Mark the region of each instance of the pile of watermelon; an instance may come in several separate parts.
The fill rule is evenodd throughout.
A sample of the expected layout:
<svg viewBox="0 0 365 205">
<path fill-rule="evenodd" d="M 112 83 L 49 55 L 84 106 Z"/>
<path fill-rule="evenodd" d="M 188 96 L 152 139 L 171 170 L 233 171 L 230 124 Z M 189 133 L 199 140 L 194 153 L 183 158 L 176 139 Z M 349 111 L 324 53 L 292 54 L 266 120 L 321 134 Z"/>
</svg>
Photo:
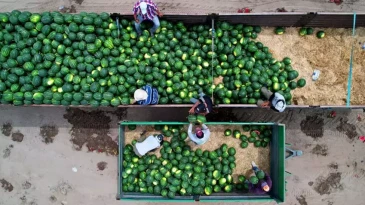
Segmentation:
<svg viewBox="0 0 365 205">
<path fill-rule="evenodd" d="M 256 26 L 232 25 L 225 22 L 219 22 L 216 29 L 215 50 L 212 52 L 212 33 L 208 25 L 185 26 L 182 22 L 174 23 L 161 20 L 161 27 L 151 39 L 146 22 L 142 25 L 144 30 L 141 36 L 137 36 L 133 21 L 121 20 L 120 38 L 116 24 L 107 13 L 95 14 L 97 13 L 64 14 L 57 12 L 32 13 L 15 10 L 9 13 L 0 13 L 0 103 L 18 105 L 44 104 L 65 105 L 117 106 L 130 104 L 133 94 L 136 89 L 148 84 L 157 88 L 160 95 L 159 104 L 173 104 L 190 103 L 189 99 L 193 97 L 197 98 L 199 89 L 209 95 L 215 95 L 214 103 L 233 103 L 254 104 L 261 97 L 260 88 L 265 85 L 271 90 L 281 92 L 290 105 L 291 97 L 290 90 L 306 85 L 304 79 L 293 81 L 300 75 L 291 66 L 291 59 L 285 58 L 281 61 L 274 59 L 268 48 L 261 43 L 254 40 L 262 28 Z M 214 85 L 213 80 L 222 75 L 224 81 Z"/>
</svg>

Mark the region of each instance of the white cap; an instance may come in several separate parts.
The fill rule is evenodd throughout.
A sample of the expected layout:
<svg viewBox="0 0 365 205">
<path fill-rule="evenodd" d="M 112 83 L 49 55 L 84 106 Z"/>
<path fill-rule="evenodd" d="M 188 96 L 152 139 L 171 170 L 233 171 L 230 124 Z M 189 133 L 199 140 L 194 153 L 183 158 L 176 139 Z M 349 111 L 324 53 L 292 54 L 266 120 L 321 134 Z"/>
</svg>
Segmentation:
<svg viewBox="0 0 365 205">
<path fill-rule="evenodd" d="M 278 101 L 275 105 L 275 109 L 279 111 L 279 112 L 283 112 L 285 110 L 286 106 L 286 104 L 282 101 Z"/>
<path fill-rule="evenodd" d="M 145 90 L 141 89 L 137 89 L 134 93 L 134 99 L 137 101 L 146 100 L 148 96 L 147 92 Z"/>
<path fill-rule="evenodd" d="M 147 12 L 147 4 L 145 2 L 141 2 L 139 6 L 143 15 L 145 15 Z"/>
</svg>

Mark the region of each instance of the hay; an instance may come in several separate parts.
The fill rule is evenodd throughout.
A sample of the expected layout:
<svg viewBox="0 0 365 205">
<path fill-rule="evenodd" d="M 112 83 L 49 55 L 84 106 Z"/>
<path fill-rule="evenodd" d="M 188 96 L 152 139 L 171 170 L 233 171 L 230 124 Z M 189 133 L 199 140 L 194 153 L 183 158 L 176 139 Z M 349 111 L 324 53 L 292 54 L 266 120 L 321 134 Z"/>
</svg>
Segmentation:
<svg viewBox="0 0 365 205">
<path fill-rule="evenodd" d="M 365 51 L 361 48 L 363 44 L 364 46 L 365 40 L 365 28 L 357 28 L 355 38 L 356 40 L 354 44 L 353 63 L 352 93 L 351 100 L 351 104 L 354 105 L 364 105 L 365 103 L 365 97 L 364 90 L 363 90 L 365 86 Z"/>
<path fill-rule="evenodd" d="M 213 83 L 215 85 L 219 85 L 217 84 L 223 83 L 223 76 L 219 76 L 219 77 L 214 78 Z"/>
<path fill-rule="evenodd" d="M 237 182 L 238 175 L 243 175 L 249 177 L 252 172 L 251 165 L 251 161 L 254 161 L 259 167 L 261 169 L 270 174 L 270 151 L 269 147 L 263 148 L 258 148 L 254 147 L 253 143 L 249 143 L 248 147 L 243 150 L 240 146 L 241 140 L 234 138 L 231 136 L 228 137 L 224 136 L 224 131 L 227 129 L 231 129 L 232 131 L 236 129 L 242 131 L 240 132 L 248 136 L 250 134 L 243 132 L 241 126 L 234 125 L 230 126 L 222 125 L 210 125 L 209 127 L 211 134 L 209 141 L 204 144 L 199 146 L 193 145 L 193 143 L 188 143 L 192 148 L 194 150 L 201 148 L 203 151 L 206 150 L 212 151 L 218 148 L 224 143 L 228 145 L 228 147 L 234 147 L 236 150 L 236 167 L 233 171 L 232 175 L 235 182 Z M 143 136 L 146 137 L 152 134 L 156 134 L 160 132 L 154 130 L 153 126 L 138 126 L 135 130 L 131 131 L 126 128 L 125 137 L 125 144 L 129 144 L 135 139 L 140 139 L 143 132 L 146 131 Z M 160 157 L 159 149 L 154 152 L 149 153 L 154 154 L 158 157 Z M 166 137 L 165 140 L 170 141 L 171 137 Z M 187 132 L 187 126 L 184 126 L 184 128 Z"/>
<path fill-rule="evenodd" d="M 279 60 L 289 56 L 292 60 L 292 64 L 293 68 L 299 71 L 299 78 L 303 78 L 307 80 L 307 84 L 304 88 L 293 90 L 293 103 L 303 105 L 344 105 L 346 101 L 348 72 L 350 56 L 353 39 L 351 29 L 323 29 L 327 35 L 322 39 L 318 39 L 315 34 L 320 29 L 315 29 L 314 35 L 302 36 L 298 36 L 298 28 L 287 28 L 283 35 L 275 35 L 273 32 L 274 28 L 264 28 L 257 39 L 269 48 L 275 58 Z M 354 82 L 354 92 L 353 97 L 354 101 L 359 100 L 363 102 L 364 98 L 361 99 L 361 95 L 356 92 L 358 88 L 358 77 Z M 311 81 L 311 75 L 315 69 L 321 70 L 321 75 L 317 81 Z M 362 58 L 362 65 L 364 64 L 363 57 Z M 360 54 L 357 58 L 361 59 Z M 363 31 L 357 33 L 363 33 Z"/>
</svg>

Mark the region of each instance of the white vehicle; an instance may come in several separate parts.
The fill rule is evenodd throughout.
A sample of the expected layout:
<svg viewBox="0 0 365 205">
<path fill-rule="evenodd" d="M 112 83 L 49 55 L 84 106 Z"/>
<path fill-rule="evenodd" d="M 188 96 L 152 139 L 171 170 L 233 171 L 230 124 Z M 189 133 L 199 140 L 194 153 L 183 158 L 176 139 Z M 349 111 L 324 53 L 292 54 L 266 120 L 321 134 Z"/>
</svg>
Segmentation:
<svg viewBox="0 0 365 205">
<path fill-rule="evenodd" d="M 137 142 L 134 147 L 134 153 L 140 157 L 143 156 L 150 151 L 151 151 L 158 148 L 162 145 L 163 139 L 164 136 L 161 134 L 155 136 L 153 135 L 148 136 L 145 140 L 141 142 Z"/>
</svg>

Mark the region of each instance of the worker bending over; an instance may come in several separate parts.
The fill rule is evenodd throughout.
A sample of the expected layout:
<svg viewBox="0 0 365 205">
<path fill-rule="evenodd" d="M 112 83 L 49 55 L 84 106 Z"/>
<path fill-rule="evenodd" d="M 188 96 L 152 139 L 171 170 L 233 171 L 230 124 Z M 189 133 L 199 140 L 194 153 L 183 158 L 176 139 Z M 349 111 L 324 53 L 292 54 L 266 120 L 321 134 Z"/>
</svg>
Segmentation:
<svg viewBox="0 0 365 205">
<path fill-rule="evenodd" d="M 133 10 L 135 22 L 135 27 L 138 35 L 140 36 L 142 33 L 140 26 L 140 25 L 143 21 L 148 20 L 153 21 L 154 25 L 150 30 L 150 36 L 154 36 L 155 31 L 157 30 L 160 25 L 160 22 L 158 16 L 162 18 L 162 14 L 155 3 L 151 0 L 138 0 L 136 4 L 134 6 Z"/>
<path fill-rule="evenodd" d="M 206 115 L 212 112 L 213 110 L 213 103 L 211 98 L 203 93 L 204 92 L 200 92 L 199 95 L 199 99 L 193 98 L 190 99 L 191 102 L 194 103 L 194 104 L 190 110 L 189 111 L 190 114 L 195 114 Z"/>
<path fill-rule="evenodd" d="M 269 107 L 274 110 L 279 112 L 283 112 L 285 110 L 286 106 L 286 104 L 284 96 L 277 92 L 273 93 L 266 88 L 267 87 L 262 87 L 261 90 L 261 92 L 268 101 L 259 100 L 257 101 L 257 105 L 261 107 Z"/>
<path fill-rule="evenodd" d="M 269 175 L 264 172 L 258 168 L 258 166 L 252 160 L 252 168 L 254 172 L 254 173 L 259 180 L 257 184 L 253 184 L 247 180 L 244 182 L 248 184 L 249 192 L 249 193 L 258 194 L 265 194 L 269 192 L 272 186 L 272 181 Z"/>
</svg>

